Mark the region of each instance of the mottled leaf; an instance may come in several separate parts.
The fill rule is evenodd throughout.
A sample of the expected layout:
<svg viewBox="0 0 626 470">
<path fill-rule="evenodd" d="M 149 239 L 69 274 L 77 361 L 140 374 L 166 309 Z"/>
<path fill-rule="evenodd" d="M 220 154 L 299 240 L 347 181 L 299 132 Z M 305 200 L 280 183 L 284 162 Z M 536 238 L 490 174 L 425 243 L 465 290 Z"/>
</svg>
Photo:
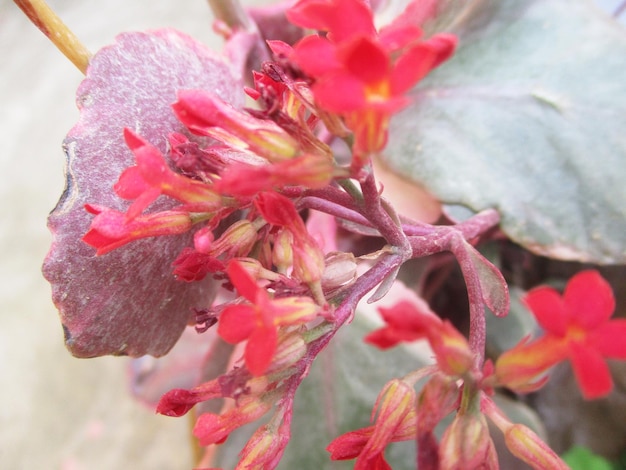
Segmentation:
<svg viewBox="0 0 626 470">
<path fill-rule="evenodd" d="M 622 119 L 626 114 L 626 33 L 588 1 L 570 2 L 563 0 L 503 0 L 474 2 L 473 10 L 451 23 L 462 38 L 457 55 L 430 75 L 414 92 L 415 103 L 393 120 L 386 157 L 393 168 L 427 187 L 446 203 L 464 205 L 476 211 L 491 207 L 502 212 L 502 229 L 514 240 L 536 253 L 559 259 L 604 263 L 625 263 L 626 259 L 626 136 Z"/>
<path fill-rule="evenodd" d="M 212 292 L 209 282 L 187 284 L 173 279 L 171 264 L 182 247 L 189 243 L 189 236 L 146 239 L 131 243 L 104 256 L 96 257 L 94 249 L 81 241 L 92 217 L 83 208 L 85 203 L 98 204 L 124 211 L 129 205 L 114 194 L 112 187 L 123 169 L 134 164 L 134 157 L 124 144 L 122 130 L 127 126 L 165 152 L 167 134 L 174 131 L 183 132 L 183 127 L 176 119 L 170 108 L 178 89 L 199 88 L 209 90 L 236 105 L 240 105 L 239 84 L 224 61 L 201 44 L 175 30 L 160 30 L 149 33 L 129 33 L 118 36 L 116 43 L 99 51 L 92 59 L 85 79 L 76 94 L 81 118 L 65 139 L 64 148 L 67 158 L 67 182 L 65 191 L 48 220 L 54 239 L 43 268 L 45 277 L 51 282 L 54 301 L 59 310 L 66 336 L 66 345 L 73 354 L 80 357 L 90 357 L 108 354 L 163 355 L 171 348 L 182 332 L 189 319 L 192 307 L 205 307 L 211 302 Z M 150 208 L 156 210 L 168 206 L 161 201 Z"/>
</svg>

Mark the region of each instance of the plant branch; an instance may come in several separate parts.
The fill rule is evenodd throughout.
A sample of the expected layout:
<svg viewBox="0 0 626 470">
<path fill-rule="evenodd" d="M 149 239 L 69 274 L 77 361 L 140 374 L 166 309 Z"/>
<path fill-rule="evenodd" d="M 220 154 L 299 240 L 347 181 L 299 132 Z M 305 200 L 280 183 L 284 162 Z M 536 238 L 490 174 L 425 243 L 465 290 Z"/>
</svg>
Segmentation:
<svg viewBox="0 0 626 470">
<path fill-rule="evenodd" d="M 216 19 L 220 20 L 229 26 L 232 30 L 250 30 L 251 24 L 248 16 L 238 0 L 208 0 L 209 5 Z"/>
<path fill-rule="evenodd" d="M 44 0 L 14 0 L 15 4 L 19 7 L 36 27 L 45 34 L 56 47 L 85 75 L 91 56 L 91 54 L 75 35 L 61 20 L 47 4 Z"/>
<path fill-rule="evenodd" d="M 391 245 L 400 251 L 407 260 L 410 255 L 411 249 L 408 240 L 401 227 L 400 220 L 388 204 L 383 204 L 373 173 L 371 171 L 361 184 L 361 188 L 363 196 L 362 209 L 364 214 L 387 241 Z"/>
</svg>

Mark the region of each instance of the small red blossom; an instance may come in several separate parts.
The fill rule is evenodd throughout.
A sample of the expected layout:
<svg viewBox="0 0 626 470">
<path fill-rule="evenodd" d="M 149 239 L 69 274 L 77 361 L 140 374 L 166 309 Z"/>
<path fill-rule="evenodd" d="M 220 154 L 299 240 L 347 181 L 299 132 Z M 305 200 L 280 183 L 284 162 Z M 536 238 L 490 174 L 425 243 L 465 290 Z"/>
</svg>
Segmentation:
<svg viewBox="0 0 626 470">
<path fill-rule="evenodd" d="M 514 389 L 523 388 L 546 372 L 549 368 L 566 359 L 570 361 L 584 397 L 588 399 L 598 398 L 606 395 L 612 390 L 613 382 L 605 358 L 626 359 L 626 319 L 610 320 L 615 308 L 615 302 L 611 286 L 596 270 L 587 270 L 579 273 L 570 279 L 562 296 L 553 288 L 544 286 L 533 289 L 526 295 L 525 302 L 545 332 L 543 336 L 532 342 L 525 340 L 512 349 L 502 354 L 496 363 L 496 375 L 500 383 Z"/>
<path fill-rule="evenodd" d="M 344 434 L 331 442 L 327 448 L 331 455 L 331 460 L 345 460 L 357 458 L 354 468 L 356 470 L 367 470 L 371 469 L 392 470 L 384 457 L 384 450 L 389 443 L 415 438 L 417 426 L 416 401 L 416 394 L 413 386 L 399 379 L 394 379 L 388 383 L 380 393 L 372 414 L 372 420 L 376 415 L 376 423 L 371 426 Z"/>
<path fill-rule="evenodd" d="M 421 339 L 427 339 L 436 356 L 439 368 L 448 375 L 462 375 L 473 368 L 474 356 L 464 336 L 454 328 L 452 324 L 447 321 L 443 321 L 430 310 L 425 302 L 419 306 L 407 301 L 402 301 L 390 308 L 380 307 L 379 311 L 387 325 L 372 332 L 364 340 L 383 349 L 392 347 L 403 341 L 411 342 Z"/>
<path fill-rule="evenodd" d="M 99 206 L 87 204 L 85 208 L 91 213 L 96 215 L 92 221 L 89 231 L 83 237 L 83 241 L 97 249 L 96 254 L 102 255 L 133 241 L 138 239 L 157 236 L 183 234 L 192 228 L 192 222 L 187 212 L 173 210 L 138 216 L 129 221 L 125 213 Z"/>
<path fill-rule="evenodd" d="M 197 231 L 194 235 L 194 248 L 185 248 L 173 263 L 175 276 L 180 279 L 189 282 L 203 279 L 207 274 L 223 271 L 229 259 L 247 256 L 257 240 L 257 232 L 252 223 L 244 219 L 230 225 L 218 239 L 214 241 L 213 227 L 209 225 Z"/>
<path fill-rule="evenodd" d="M 190 205 L 198 212 L 211 212 L 221 207 L 222 203 L 221 197 L 207 185 L 199 181 L 188 178 L 171 170 L 166 163 L 164 158 L 160 151 L 127 128 L 123 130 L 125 141 L 134 154 L 138 165 L 127 168 L 121 175 L 114 189 L 121 198 L 135 200 L 127 212 L 127 217 L 131 219 L 137 216 L 158 197 L 163 194 Z"/>
<path fill-rule="evenodd" d="M 309 297 L 286 297 L 273 299 L 266 290 L 259 286 L 241 264 L 236 261 L 231 261 L 227 268 L 227 274 L 240 295 L 250 302 L 246 304 L 233 304 L 226 307 L 221 314 L 218 325 L 218 333 L 225 341 L 234 344 L 247 340 L 244 357 L 247 368 L 255 376 L 261 375 L 266 371 L 274 356 L 278 345 L 278 330 L 279 326 L 303 324 L 313 319 L 318 313 L 318 307 Z"/>
<path fill-rule="evenodd" d="M 255 421 L 268 412 L 274 404 L 268 400 L 264 400 L 254 396 L 245 396 L 238 401 L 235 407 L 221 414 L 205 413 L 199 416 L 192 433 L 199 439 L 200 446 L 206 446 L 224 442 L 232 431 L 248 423 Z"/>
<path fill-rule="evenodd" d="M 216 184 L 216 189 L 223 194 L 242 197 L 250 197 L 261 191 L 283 188 L 287 186 L 302 186 L 313 189 L 322 188 L 329 184 L 334 174 L 334 163 L 328 158 L 308 154 L 299 157 L 272 164 L 260 165 L 252 165 L 244 163 L 236 163 L 231 165 L 221 174 L 221 178 Z"/>
<path fill-rule="evenodd" d="M 178 92 L 178 101 L 172 105 L 174 111 L 180 121 L 196 134 L 209 136 L 222 142 L 232 148 L 251 152 L 272 162 L 280 161 L 294 157 L 298 153 L 299 145 L 290 135 L 274 122 L 270 120 L 257 118 L 238 110 L 215 95 L 203 90 L 183 90 Z"/>
<path fill-rule="evenodd" d="M 303 71 L 314 79 L 313 90 L 316 103 L 325 110 L 341 114 L 355 135 L 354 152 L 357 160 L 367 154 L 380 151 L 386 144 L 389 121 L 392 115 L 408 103 L 405 93 L 409 90 L 429 72 L 451 56 L 456 46 L 456 37 L 448 34 L 438 34 L 426 40 L 421 39 L 421 30 L 415 26 L 396 21 L 378 33 L 374 26 L 373 15 L 366 3 L 359 0 L 301 0 L 289 11 L 288 16 L 295 24 L 329 32 L 326 37 L 308 36 L 294 46 L 293 59 Z M 344 17 L 336 12 L 346 10 L 352 13 Z M 350 17 L 351 21 L 343 21 L 345 17 Z M 357 161 L 357 167 L 363 163 Z"/>
</svg>

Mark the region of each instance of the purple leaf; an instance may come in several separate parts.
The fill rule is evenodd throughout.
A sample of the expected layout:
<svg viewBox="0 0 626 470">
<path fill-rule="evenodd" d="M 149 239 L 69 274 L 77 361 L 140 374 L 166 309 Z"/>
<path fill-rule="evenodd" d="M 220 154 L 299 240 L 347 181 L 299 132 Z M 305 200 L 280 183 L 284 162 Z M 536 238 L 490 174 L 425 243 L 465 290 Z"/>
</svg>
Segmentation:
<svg viewBox="0 0 626 470">
<path fill-rule="evenodd" d="M 53 300 L 60 312 L 68 349 L 77 357 L 92 357 L 106 354 L 140 356 L 146 354 L 161 356 L 173 346 L 190 318 L 192 307 L 207 307 L 213 295 L 210 282 L 185 283 L 173 279 L 171 264 L 181 249 L 189 243 L 190 236 L 161 237 L 134 242 L 103 256 L 95 257 L 95 250 L 81 240 L 93 218 L 83 209 L 86 202 L 125 211 L 129 203 L 118 198 L 111 189 L 123 169 L 134 164 L 134 157 L 123 141 L 122 128 L 129 127 L 165 152 L 167 135 L 172 132 L 186 132 L 169 107 L 180 89 L 200 88 L 211 91 L 237 106 L 241 106 L 240 84 L 227 63 L 201 44 L 181 33 L 168 29 L 144 33 L 121 34 L 114 45 L 102 49 L 92 59 L 86 76 L 76 95 L 81 118 L 65 139 L 64 148 L 67 158 L 67 181 L 64 193 L 49 218 L 49 227 L 55 238 L 43 266 L 44 275 L 52 285 Z M 151 207 L 158 210 L 167 207 L 167 202 L 158 201 Z"/>
</svg>

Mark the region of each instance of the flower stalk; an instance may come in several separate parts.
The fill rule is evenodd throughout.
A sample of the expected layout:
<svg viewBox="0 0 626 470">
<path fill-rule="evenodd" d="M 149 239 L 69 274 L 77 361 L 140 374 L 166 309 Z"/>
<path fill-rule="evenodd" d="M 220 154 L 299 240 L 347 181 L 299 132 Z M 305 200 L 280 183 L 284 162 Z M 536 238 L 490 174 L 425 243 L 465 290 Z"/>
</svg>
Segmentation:
<svg viewBox="0 0 626 470">
<path fill-rule="evenodd" d="M 84 75 L 86 73 L 89 62 L 92 55 L 89 51 L 80 41 L 75 34 L 71 31 L 48 5 L 44 0 L 14 0 L 15 4 L 21 9 L 30 20 Z"/>
</svg>

